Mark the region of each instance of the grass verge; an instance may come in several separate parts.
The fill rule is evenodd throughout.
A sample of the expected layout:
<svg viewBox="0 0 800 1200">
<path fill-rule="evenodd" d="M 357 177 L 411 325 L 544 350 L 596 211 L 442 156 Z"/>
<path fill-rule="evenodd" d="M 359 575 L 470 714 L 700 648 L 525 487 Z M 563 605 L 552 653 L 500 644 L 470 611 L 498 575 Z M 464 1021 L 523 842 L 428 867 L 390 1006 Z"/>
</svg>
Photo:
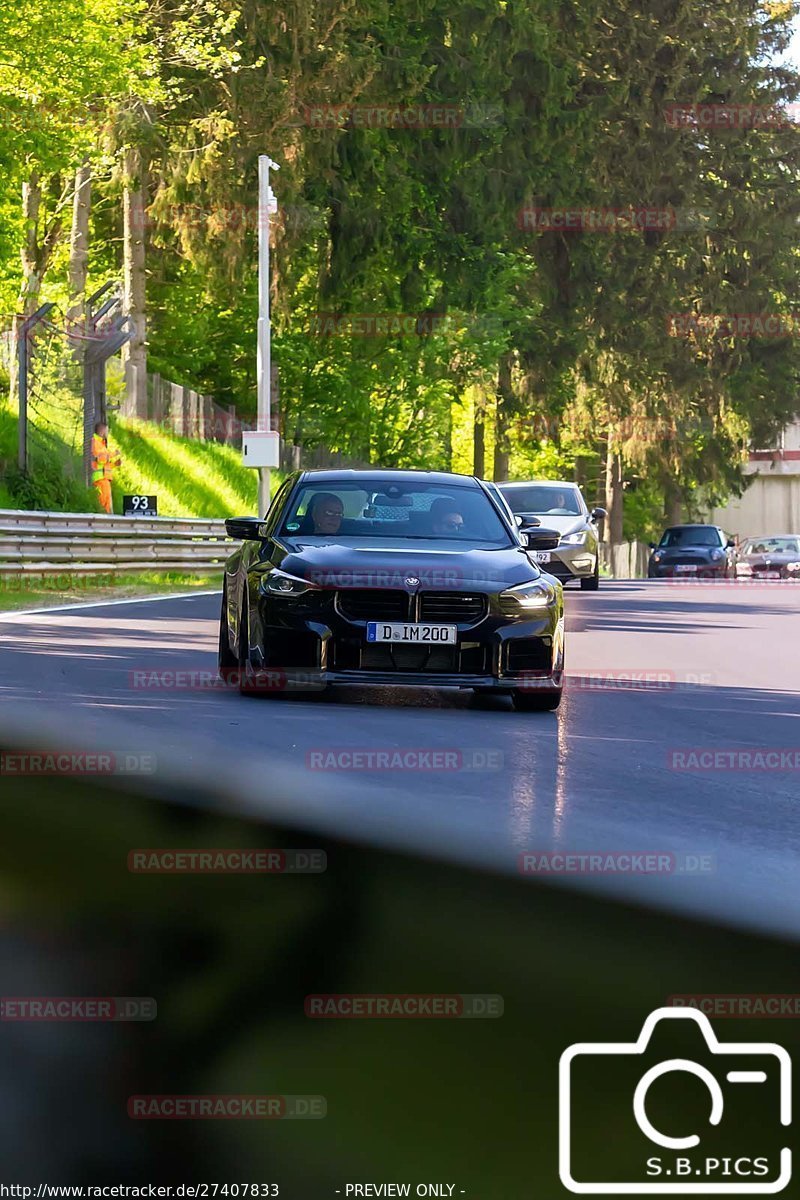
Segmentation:
<svg viewBox="0 0 800 1200">
<path fill-rule="evenodd" d="M 189 593 L 220 588 L 222 581 L 221 573 L 201 577 L 184 575 L 173 572 L 150 572 L 133 575 L 105 574 L 90 578 L 67 573 L 51 576 L 0 576 L 0 612 L 16 611 L 111 599 L 131 599 L 153 595 Z"/>
</svg>

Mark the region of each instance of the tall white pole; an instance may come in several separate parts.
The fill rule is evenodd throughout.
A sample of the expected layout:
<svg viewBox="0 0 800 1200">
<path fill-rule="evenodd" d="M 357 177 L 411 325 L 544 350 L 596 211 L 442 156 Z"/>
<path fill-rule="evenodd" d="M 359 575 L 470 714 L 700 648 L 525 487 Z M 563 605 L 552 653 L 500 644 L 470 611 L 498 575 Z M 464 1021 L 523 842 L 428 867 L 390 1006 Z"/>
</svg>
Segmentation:
<svg viewBox="0 0 800 1200">
<path fill-rule="evenodd" d="M 268 432 L 271 428 L 271 340 L 269 274 L 269 228 L 270 206 L 272 199 L 269 181 L 269 171 L 280 167 L 266 155 L 260 155 L 258 161 L 258 280 L 259 312 L 257 330 L 257 430 Z M 262 518 L 270 507 L 270 468 L 259 467 L 258 514 Z"/>
</svg>

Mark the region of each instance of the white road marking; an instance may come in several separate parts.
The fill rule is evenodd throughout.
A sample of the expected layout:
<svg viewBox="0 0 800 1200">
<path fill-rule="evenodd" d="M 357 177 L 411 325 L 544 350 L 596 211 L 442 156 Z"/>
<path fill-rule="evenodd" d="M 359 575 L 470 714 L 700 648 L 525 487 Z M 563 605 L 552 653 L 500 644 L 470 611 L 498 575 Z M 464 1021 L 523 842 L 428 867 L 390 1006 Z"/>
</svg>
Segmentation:
<svg viewBox="0 0 800 1200">
<path fill-rule="evenodd" d="M 107 607 L 131 604 L 190 598 L 197 596 L 206 596 L 221 595 L 221 588 L 213 590 L 130 598 L 79 603 L 62 606 L 56 606 L 33 610 L 0 612 L 0 622 L 11 622 L 25 617 L 103 607 Z"/>
</svg>

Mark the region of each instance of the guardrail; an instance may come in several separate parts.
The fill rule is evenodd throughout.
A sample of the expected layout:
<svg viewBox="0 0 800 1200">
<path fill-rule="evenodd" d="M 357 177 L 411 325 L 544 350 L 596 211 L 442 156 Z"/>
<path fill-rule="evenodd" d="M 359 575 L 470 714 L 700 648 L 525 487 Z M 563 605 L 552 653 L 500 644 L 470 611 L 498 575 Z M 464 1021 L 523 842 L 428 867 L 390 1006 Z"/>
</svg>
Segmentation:
<svg viewBox="0 0 800 1200">
<path fill-rule="evenodd" d="M 223 519 L 121 517 L 95 514 L 0 510 L 0 574 L 107 573 L 117 571 L 128 573 L 156 570 L 203 574 L 220 570 L 235 544 L 227 537 Z"/>
</svg>

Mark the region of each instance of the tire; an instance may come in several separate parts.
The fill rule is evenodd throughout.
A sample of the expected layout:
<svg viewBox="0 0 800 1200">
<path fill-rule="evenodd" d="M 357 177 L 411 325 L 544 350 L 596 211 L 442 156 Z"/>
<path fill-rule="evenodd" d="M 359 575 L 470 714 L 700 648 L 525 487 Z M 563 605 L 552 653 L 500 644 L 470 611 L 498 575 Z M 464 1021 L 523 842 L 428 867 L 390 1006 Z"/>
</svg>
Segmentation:
<svg viewBox="0 0 800 1200">
<path fill-rule="evenodd" d="M 240 614 L 238 643 L 237 644 L 238 652 L 237 659 L 238 685 L 240 694 L 244 696 L 254 696 L 257 690 L 251 677 L 249 659 L 249 630 L 247 610 L 247 601 L 245 596 L 242 610 Z"/>
<path fill-rule="evenodd" d="M 218 671 L 221 679 L 226 682 L 231 678 L 233 672 L 238 670 L 238 657 L 230 649 L 227 626 L 227 581 L 224 580 L 221 606 L 218 654 Z"/>
<path fill-rule="evenodd" d="M 562 699 L 563 689 L 549 691 L 531 692 L 515 689 L 513 693 L 513 699 L 515 710 L 523 712 L 540 712 L 553 711 L 557 709 Z"/>
<path fill-rule="evenodd" d="M 580 584 L 581 590 L 598 590 L 599 586 L 599 558 L 597 558 L 594 572 L 592 576 L 580 580 Z"/>
</svg>

